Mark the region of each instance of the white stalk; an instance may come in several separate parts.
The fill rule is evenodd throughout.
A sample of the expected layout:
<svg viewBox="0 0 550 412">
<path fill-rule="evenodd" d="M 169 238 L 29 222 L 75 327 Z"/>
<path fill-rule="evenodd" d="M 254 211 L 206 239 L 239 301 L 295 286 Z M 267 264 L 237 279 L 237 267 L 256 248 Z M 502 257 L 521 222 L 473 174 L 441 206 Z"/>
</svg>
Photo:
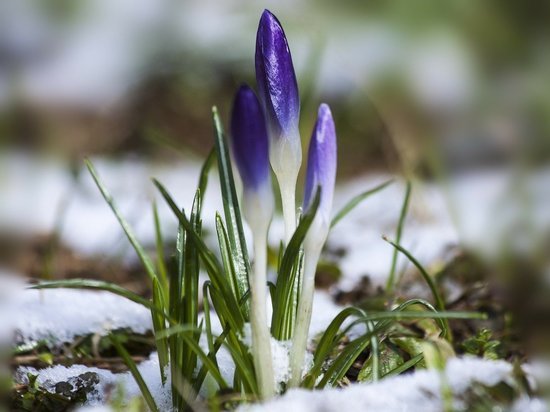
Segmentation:
<svg viewBox="0 0 550 412">
<path fill-rule="evenodd" d="M 305 252 L 304 259 L 304 274 L 301 293 L 297 311 L 297 318 L 295 326 L 290 357 L 291 377 L 289 384 L 290 387 L 298 387 L 301 381 L 305 356 L 307 349 L 307 343 L 309 328 L 311 320 L 314 289 L 314 283 L 316 268 L 320 253 L 320 249 L 319 252 L 313 251 Z"/>
<path fill-rule="evenodd" d="M 297 312 L 297 317 L 292 340 L 292 345 L 290 357 L 291 377 L 289 384 L 290 388 L 299 386 L 302 377 L 304 360 L 307 349 L 307 344 L 308 336 L 311 320 L 313 299 L 314 295 L 316 269 L 323 246 L 328 235 L 329 227 L 328 220 L 324 218 L 321 214 L 318 214 L 313 221 L 305 240 L 304 249 L 304 274 Z"/>
<path fill-rule="evenodd" d="M 268 399 L 274 396 L 275 386 L 271 348 L 271 336 L 268 325 L 266 304 L 267 273 L 267 234 L 273 211 L 272 191 L 268 190 L 263 193 L 245 193 L 244 212 L 253 234 L 254 248 L 254 256 L 253 273 L 249 280 L 251 293 L 251 308 L 250 315 L 252 335 L 252 354 L 258 381 L 261 399 Z M 271 202 L 268 201 L 271 195 Z"/>
<path fill-rule="evenodd" d="M 288 244 L 296 228 L 296 204 L 295 200 L 296 184 L 302 158 L 300 137 L 297 130 L 295 135 L 289 138 L 285 137 L 274 138 L 270 139 L 270 162 L 277 179 L 280 189 L 284 221 L 285 225 L 285 243 Z"/>
<path fill-rule="evenodd" d="M 282 209 L 285 228 L 285 244 L 288 245 L 296 229 L 296 212 L 295 193 L 297 176 L 293 179 L 278 179 L 280 187 L 282 204 Z"/>
</svg>

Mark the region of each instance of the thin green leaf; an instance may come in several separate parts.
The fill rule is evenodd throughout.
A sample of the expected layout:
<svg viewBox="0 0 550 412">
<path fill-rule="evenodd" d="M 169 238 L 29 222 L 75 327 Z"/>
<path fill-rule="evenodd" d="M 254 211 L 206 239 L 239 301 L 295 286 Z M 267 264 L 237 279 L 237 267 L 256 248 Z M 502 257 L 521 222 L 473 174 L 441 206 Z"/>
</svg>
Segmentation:
<svg viewBox="0 0 550 412">
<path fill-rule="evenodd" d="M 403 203 L 401 210 L 396 233 L 396 242 L 398 245 L 401 241 L 401 238 L 405 220 L 408 209 L 410 197 L 412 186 L 409 180 L 406 185 L 406 191 Z M 387 281 L 386 288 L 387 293 L 391 294 L 395 285 L 395 274 L 397 262 L 397 250 L 394 250 L 390 271 Z"/>
<path fill-rule="evenodd" d="M 163 289 L 164 296 L 168 296 L 168 277 L 167 270 L 165 262 L 164 249 L 164 244 L 156 202 L 153 202 L 153 212 L 155 232 L 155 237 L 157 257 L 157 268 Z"/>
<path fill-rule="evenodd" d="M 171 316 L 175 319 L 178 325 L 182 323 L 183 291 L 183 268 L 185 259 L 184 255 L 185 249 L 186 233 L 184 227 L 179 223 L 176 241 L 176 249 L 170 274 L 169 304 Z M 183 359 L 183 355 L 185 343 L 177 334 L 169 337 L 168 342 L 170 349 L 170 368 L 172 377 L 182 377 L 188 375 Z M 174 410 L 180 410 L 183 406 L 185 402 L 177 386 L 179 382 L 176 379 L 172 379 L 172 401 Z"/>
<path fill-rule="evenodd" d="M 157 341 L 157 349 L 159 361 L 159 364 L 162 381 L 164 383 L 166 379 L 165 370 L 166 365 L 168 365 L 169 357 L 168 342 L 164 341 Z M 161 287 L 159 283 L 158 279 L 153 279 L 153 304 L 158 308 L 164 308 L 165 305 Z M 157 335 L 167 328 L 165 318 L 156 311 L 152 311 L 152 322 L 155 336 Z"/>
<path fill-rule="evenodd" d="M 336 337 L 344 321 L 351 316 L 357 316 L 362 317 L 366 314 L 361 310 L 354 307 L 349 307 L 342 310 L 331 322 L 323 334 L 318 344 L 314 354 L 313 365 L 301 386 L 307 388 L 313 388 L 314 385 L 321 371 L 324 361 L 332 350 L 337 341 Z"/>
<path fill-rule="evenodd" d="M 209 351 L 210 353 L 214 353 L 214 340 L 212 332 L 211 324 L 210 311 L 210 305 L 208 296 L 209 296 L 208 290 L 211 285 L 211 281 L 207 281 L 203 283 L 203 304 L 204 308 L 203 312 L 204 314 L 204 318 L 206 322 L 206 334 Z"/>
<path fill-rule="evenodd" d="M 302 244 L 306 236 L 308 230 L 315 216 L 320 200 L 320 190 L 317 190 L 315 197 L 309 209 L 303 216 L 284 253 L 277 280 L 275 294 L 275 299 L 273 303 L 273 311 L 271 329 L 272 334 L 276 339 L 283 340 L 291 338 L 285 334 L 285 327 L 288 323 L 287 318 L 292 312 L 288 306 L 294 303 L 293 294 L 293 290 L 295 283 L 295 276 L 297 272 L 292 270 L 297 261 Z"/>
<path fill-rule="evenodd" d="M 134 361 L 123 346 L 118 339 L 115 334 L 111 334 L 109 337 L 113 345 L 126 365 L 130 371 L 138 386 L 149 408 L 153 412 L 158 412 L 159 410 L 153 397 L 149 389 L 137 367 L 136 363 Z"/>
<path fill-rule="evenodd" d="M 434 298 L 435 303 L 435 307 L 440 311 L 444 311 L 445 307 L 444 302 L 440 294 L 434 281 L 421 264 L 414 258 L 410 252 L 401 246 L 394 242 L 383 236 L 383 239 L 389 243 L 395 248 L 406 256 L 417 268 L 421 274 L 423 278 L 429 287 Z M 448 339 L 451 338 L 450 331 L 447 323 L 446 327 L 446 331 L 445 335 Z"/>
<path fill-rule="evenodd" d="M 220 335 L 215 339 L 214 344 L 212 350 L 209 351 L 208 356 L 212 361 L 213 363 L 217 365 L 216 355 L 218 351 L 222 345 L 229 332 L 230 327 L 227 324 L 221 335 Z M 200 389 L 208 372 L 208 369 L 204 363 L 198 373 L 194 383 L 194 388 L 197 393 Z"/>
<path fill-rule="evenodd" d="M 183 305 L 180 309 L 183 313 L 183 323 L 195 326 L 197 326 L 198 320 L 199 293 L 198 292 L 199 272 L 200 268 L 198 252 L 194 242 L 188 241 L 185 244 L 185 256 L 183 282 L 184 294 Z M 193 226 L 194 232 L 200 236 L 201 230 L 200 212 L 201 197 L 200 192 L 198 189 L 194 199 L 190 222 Z M 188 348 L 184 347 L 182 362 L 183 362 L 188 373 L 185 377 L 191 380 L 196 364 L 196 357 Z"/>
<path fill-rule="evenodd" d="M 105 200 L 113 212 L 131 244 L 136 252 L 145 269 L 151 280 L 157 277 L 153 263 L 143 248 L 138 241 L 131 228 L 117 208 L 112 197 L 100 179 L 98 174 L 93 165 L 88 159 L 85 159 L 85 163 L 93 179 Z"/>
<path fill-rule="evenodd" d="M 248 280 L 250 273 L 250 266 L 244 233 L 242 223 L 242 219 L 235 187 L 232 171 L 231 162 L 220 118 L 216 106 L 212 109 L 215 134 L 215 139 L 221 188 L 226 224 L 230 245 L 230 249 L 237 278 L 237 284 L 238 288 L 237 301 L 241 298 L 249 287 Z M 248 309 L 246 307 L 245 312 L 245 318 L 247 318 Z"/>
<path fill-rule="evenodd" d="M 234 262 L 231 256 L 229 241 L 229 239 L 222 220 L 220 214 L 216 213 L 215 221 L 219 247 L 223 266 L 226 274 L 228 274 L 233 293 L 238 297 L 239 291 L 238 280 L 234 266 Z"/>
<path fill-rule="evenodd" d="M 89 289 L 105 291 L 124 297 L 149 309 L 157 312 L 162 315 L 171 322 L 174 321 L 160 309 L 155 306 L 151 301 L 115 284 L 103 281 L 83 279 L 68 279 L 70 280 L 48 281 L 43 281 L 36 285 L 30 286 L 29 289 L 54 289 L 58 288 L 73 289 Z"/>
<path fill-rule="evenodd" d="M 383 376 L 384 378 L 398 375 L 406 371 L 415 366 L 421 361 L 422 361 L 424 357 L 422 353 L 416 355 L 407 361 L 387 373 Z"/>
<path fill-rule="evenodd" d="M 208 176 L 210 171 L 216 160 L 216 152 L 214 148 L 212 148 L 202 166 L 200 174 L 198 188 L 201 194 L 201 201 L 199 206 L 202 210 L 202 204 L 204 197 L 206 193 L 206 189 L 208 184 Z"/>
<path fill-rule="evenodd" d="M 353 198 L 343 207 L 336 214 L 333 218 L 331 222 L 331 228 L 333 227 L 349 213 L 364 200 L 393 183 L 393 178 L 377 186 L 358 195 Z"/>
<path fill-rule="evenodd" d="M 393 312 L 371 312 L 365 316 L 365 320 L 370 320 L 374 321 L 390 319 L 392 320 L 419 319 L 440 319 L 444 320 L 451 319 L 458 319 L 485 320 L 487 319 L 487 315 L 483 313 L 455 311 L 439 311 L 435 313 L 431 312 L 411 311 Z"/>
<path fill-rule="evenodd" d="M 235 322 L 238 327 L 237 330 L 241 330 L 244 323 L 244 318 L 227 278 L 224 274 L 223 270 L 213 252 L 208 249 L 204 242 L 193 230 L 193 226 L 179 209 L 169 194 L 161 183 L 153 179 L 154 184 L 159 190 L 171 209 L 187 232 L 190 240 L 194 242 L 197 248 L 202 260 L 212 282 L 216 289 L 220 290 Z"/>
<path fill-rule="evenodd" d="M 178 333 L 185 342 L 201 360 L 220 387 L 222 389 L 227 389 L 228 386 L 220 372 L 217 366 L 207 354 L 202 349 L 193 337 L 193 332 L 197 332 L 197 328 L 187 325 L 178 325 L 166 330 L 155 339 L 165 339 L 170 336 Z"/>
<path fill-rule="evenodd" d="M 368 333 L 350 342 L 338 356 L 325 373 L 323 377 L 317 386 L 318 389 L 322 389 L 328 384 L 332 386 L 339 382 L 353 364 L 357 358 L 366 348 L 371 342 L 372 333 Z"/>
</svg>

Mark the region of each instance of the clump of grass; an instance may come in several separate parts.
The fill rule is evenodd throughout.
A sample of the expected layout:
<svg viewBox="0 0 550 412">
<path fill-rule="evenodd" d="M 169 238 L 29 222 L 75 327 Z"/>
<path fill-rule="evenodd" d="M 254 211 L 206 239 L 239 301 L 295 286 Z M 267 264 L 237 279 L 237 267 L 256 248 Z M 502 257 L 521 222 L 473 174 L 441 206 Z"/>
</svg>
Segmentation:
<svg viewBox="0 0 550 412">
<path fill-rule="evenodd" d="M 242 222 L 229 157 L 224 155 L 226 143 L 217 112 L 213 110 L 217 144 L 215 154 L 208 158 L 203 168 L 193 204 L 188 214 L 178 206 L 161 182 L 153 182 L 179 222 L 174 265 L 167 267 L 161 258 L 154 263 L 140 244 L 90 161 L 86 162 L 88 169 L 138 255 L 152 283 L 152 299 L 146 299 L 117 285 L 102 281 L 79 279 L 43 282 L 32 288 L 83 288 L 103 290 L 120 295 L 148 308 L 151 312 L 162 379 L 166 380 L 166 372 L 170 372 L 174 410 L 183 410 L 196 400 L 208 374 L 216 384 L 218 396 L 233 392 L 232 402 L 259 399 L 258 374 L 243 334 L 244 327 L 250 318 L 248 280 L 250 263 L 242 230 Z M 314 352 L 313 365 L 298 384 L 302 387 L 319 389 L 340 384 L 361 354 L 369 351 L 370 373 L 362 373 L 362 379 L 375 379 L 400 373 L 422 363 L 423 353 L 410 349 L 410 358 L 389 369 L 381 359 L 388 342 L 409 336 L 400 324 L 431 318 L 443 339 L 449 334 L 446 319 L 483 318 L 482 314 L 444 311 L 440 297 L 423 267 L 421 272 L 434 294 L 435 306 L 422 299 L 408 300 L 387 311 L 368 312 L 354 307 L 346 308 L 333 320 L 320 339 Z M 282 249 L 277 271 L 277 284 L 271 285 L 273 312 L 270 332 L 278 340 L 288 340 L 291 336 L 296 314 L 295 284 L 303 263 L 303 243 L 319 203 L 318 193 L 311 209 L 303 215 L 287 247 Z M 216 223 L 221 259 L 205 245 L 201 232 L 201 216 L 202 196 L 207 186 L 207 177 L 217 157 L 224 205 L 226 216 L 216 215 Z M 111 335 L 112 342 L 136 379 L 150 410 L 159 410 L 137 367 L 115 335 Z M 216 355 L 222 345 L 228 349 L 235 365 L 234 378 L 228 382 L 222 373 Z M 210 278 L 202 286 L 204 297 L 204 317 L 199 321 L 198 273 L 203 268 Z M 341 340 L 351 328 L 359 324 L 366 325 L 366 332 L 341 348 Z M 333 226 L 360 203 L 355 197 L 333 217 Z M 211 309 L 219 319 L 224 331 L 219 336 L 212 332 Z M 165 249 L 158 219 L 155 213 L 158 249 Z M 359 196 L 363 200 L 390 184 L 387 182 Z M 395 248 L 420 265 L 402 246 L 392 243 Z M 199 343 L 201 336 L 206 336 L 206 348 Z M 281 382 L 280 390 L 284 390 L 285 382 Z"/>
</svg>

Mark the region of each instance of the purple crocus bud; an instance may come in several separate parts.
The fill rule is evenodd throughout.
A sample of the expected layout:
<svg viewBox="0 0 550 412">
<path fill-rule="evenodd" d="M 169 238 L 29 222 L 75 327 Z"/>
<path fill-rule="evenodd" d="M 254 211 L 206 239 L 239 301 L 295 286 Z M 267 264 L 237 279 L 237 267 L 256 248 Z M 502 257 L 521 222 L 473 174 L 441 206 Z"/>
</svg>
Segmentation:
<svg viewBox="0 0 550 412">
<path fill-rule="evenodd" d="M 255 61 L 257 85 L 261 102 L 266 113 L 269 131 L 273 138 L 288 137 L 293 135 L 298 127 L 300 106 L 298 88 L 290 51 L 284 31 L 278 19 L 268 10 L 264 10 L 260 20 L 257 33 Z"/>
<path fill-rule="evenodd" d="M 272 217 L 274 206 L 270 175 L 269 158 L 269 144 L 263 111 L 253 90 L 248 85 L 242 85 L 237 92 L 234 100 L 231 121 L 232 149 L 233 156 L 243 183 L 243 211 L 246 218 L 253 231 L 257 229 L 262 231 L 268 227 Z"/>
<path fill-rule="evenodd" d="M 231 123 L 232 141 L 232 147 L 233 153 L 243 184 L 245 190 L 257 190 L 262 186 L 269 183 L 270 172 L 269 167 L 269 158 L 268 139 L 264 117 L 260 104 L 253 90 L 248 85 L 242 85 L 237 92 L 234 100 Z"/>
<path fill-rule="evenodd" d="M 318 115 L 311 138 L 309 148 L 304 201 L 304 211 L 310 208 L 319 187 L 321 191 L 319 207 L 308 231 L 304 243 L 304 267 L 301 292 L 297 312 L 297 316 L 290 357 L 291 377 L 289 384 L 292 387 L 298 385 L 301 380 L 304 357 L 306 351 L 308 333 L 310 325 L 314 292 L 316 267 L 330 228 L 330 219 L 335 181 L 336 169 L 336 139 L 335 126 L 329 106 L 325 104 L 321 104 L 318 111 Z"/>
<path fill-rule="evenodd" d="M 298 126 L 300 106 L 298 88 L 289 47 L 283 28 L 277 18 L 269 10 L 264 10 L 259 23 L 257 34 L 255 60 L 257 85 L 260 99 L 265 113 L 269 137 L 270 146 L 269 155 L 271 165 L 279 183 L 285 227 L 286 242 L 288 242 L 296 227 L 296 210 L 295 195 L 297 178 L 302 160 L 302 150 Z"/>
<path fill-rule="evenodd" d="M 317 213 L 322 219 L 329 223 L 332 204 L 336 172 L 337 152 L 335 127 L 330 108 L 327 104 L 321 104 L 318 111 L 318 117 L 314 127 L 309 147 L 306 180 L 304 198 L 304 210 L 307 210 L 314 198 L 317 188 L 321 187 L 321 195 L 319 207 Z"/>
</svg>

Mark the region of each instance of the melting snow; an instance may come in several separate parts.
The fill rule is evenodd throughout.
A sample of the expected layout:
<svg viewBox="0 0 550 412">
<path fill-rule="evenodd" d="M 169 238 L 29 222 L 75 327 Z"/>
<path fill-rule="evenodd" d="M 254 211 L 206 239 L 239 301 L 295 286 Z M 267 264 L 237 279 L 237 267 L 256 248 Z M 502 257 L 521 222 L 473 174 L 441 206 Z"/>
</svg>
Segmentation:
<svg viewBox="0 0 550 412">
<path fill-rule="evenodd" d="M 427 412 L 444 410 L 441 398 L 441 375 L 435 370 L 422 370 L 413 374 L 403 375 L 382 380 L 376 383 L 366 384 L 354 384 L 344 389 L 326 389 L 322 391 L 291 390 L 281 397 L 261 405 L 244 405 L 239 411 L 275 412 L 280 411 L 299 411 L 303 412 L 312 411 L 323 411 L 362 410 L 392 412 L 415 411 Z M 503 380 L 510 381 L 511 365 L 502 361 L 491 361 L 474 358 L 467 357 L 451 359 L 448 363 L 445 376 L 455 396 L 463 393 L 474 381 L 491 386 Z M 460 410 L 460 401 L 455 399 L 455 406 Z"/>
<path fill-rule="evenodd" d="M 240 406 L 240 411 L 274 412 L 281 411 L 318 411 L 361 410 L 396 412 L 419 410 L 426 411 L 441 411 L 443 406 L 441 396 L 442 374 L 434 370 L 422 370 L 414 373 L 388 378 L 375 383 L 353 384 L 343 389 L 332 388 L 321 391 L 291 390 L 284 395 L 266 403 Z M 512 365 L 503 361 L 492 361 L 469 357 L 449 359 L 444 376 L 454 396 L 453 405 L 459 410 L 465 406 L 459 397 L 475 382 L 488 386 L 492 386 L 502 381 L 512 384 Z M 129 373 L 116 374 L 100 369 L 75 365 L 71 367 L 56 366 L 38 371 L 31 368 L 20 368 L 18 372 L 21 381 L 25 380 L 24 375 L 28 372 L 37 373 L 40 384 L 51 391 L 55 382 L 66 381 L 85 372 L 91 371 L 97 373 L 100 381 L 94 392 L 89 395 L 88 402 L 89 406 L 100 405 L 116 384 L 122 384 L 128 400 L 139 395 L 139 389 Z M 170 399 L 169 380 L 165 386 L 161 383 L 157 356 L 153 354 L 150 359 L 139 365 L 139 369 L 151 391 L 161 410 L 170 410 Z M 540 411 L 547 410 L 542 400 L 520 399 L 515 405 L 515 410 L 532 411 Z M 102 411 L 101 407 L 81 409 L 88 411 Z"/>
<path fill-rule="evenodd" d="M 30 342 L 42 340 L 53 346 L 72 341 L 78 336 L 93 334 L 106 335 L 111 329 L 128 328 L 137 333 L 144 333 L 151 329 L 151 318 L 150 311 L 142 306 L 122 297 L 106 292 L 65 289 L 29 290 L 23 282 L 16 280 L 10 275 L 0 274 L 0 288 L 3 297 L 1 305 L 0 322 L 3 326 L 2 334 L 3 338 L 15 334 L 17 342 Z"/>
</svg>

